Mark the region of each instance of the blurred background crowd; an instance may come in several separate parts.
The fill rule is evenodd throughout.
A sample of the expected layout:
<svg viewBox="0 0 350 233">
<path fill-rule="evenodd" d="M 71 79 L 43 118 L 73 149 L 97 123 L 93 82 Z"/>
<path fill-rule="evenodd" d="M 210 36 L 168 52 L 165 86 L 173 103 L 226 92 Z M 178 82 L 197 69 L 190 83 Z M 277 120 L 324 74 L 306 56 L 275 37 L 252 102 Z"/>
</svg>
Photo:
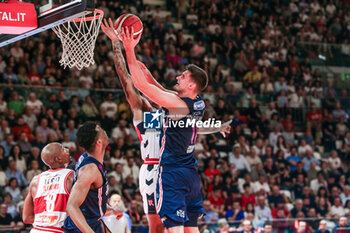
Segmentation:
<svg viewBox="0 0 350 233">
<path fill-rule="evenodd" d="M 318 68 L 323 56 L 337 64 L 347 64 L 350 53 L 350 2 L 346 0 L 291 0 L 246 1 L 210 0 L 199 1 L 189 0 L 172 0 L 160 1 L 161 5 L 152 5 L 136 1 L 98 1 L 97 7 L 114 20 L 124 12 L 133 12 L 142 18 L 144 28 L 142 38 L 137 49 L 138 59 L 146 64 L 155 78 L 164 86 L 171 88 L 175 81 L 175 77 L 182 72 L 187 64 L 193 63 L 205 68 L 211 81 L 203 94 L 206 104 L 205 118 L 213 117 L 223 121 L 233 119 L 231 133 L 226 139 L 219 134 L 197 136 L 196 151 L 202 184 L 203 206 L 207 212 L 201 227 L 203 232 L 228 232 L 232 230 L 247 232 L 264 229 L 266 223 L 275 232 L 311 232 L 348 227 L 347 218 L 350 214 L 350 176 L 349 172 L 350 134 L 350 99 L 346 86 L 336 86 L 327 73 Z M 108 38 L 101 32 L 97 39 L 95 51 L 95 65 L 81 71 L 73 69 L 63 69 L 59 64 L 62 44 L 53 31 L 49 30 L 36 36 L 25 39 L 0 49 L 0 188 L 1 194 L 0 225 L 13 226 L 22 226 L 21 212 L 28 185 L 34 176 L 47 169 L 40 158 L 40 151 L 47 143 L 58 141 L 70 149 L 73 158 L 77 158 L 82 151 L 75 144 L 77 128 L 86 120 L 99 121 L 110 137 L 110 144 L 105 159 L 108 170 L 110 192 L 116 192 L 122 195 L 126 212 L 130 216 L 135 232 L 147 232 L 147 227 L 138 186 L 139 169 L 142 164 L 137 134 L 132 124 L 131 111 L 123 93 L 114 68 L 113 52 Z M 330 43 L 339 45 L 334 49 L 322 43 Z M 299 224 L 294 218 L 307 220 Z M 334 221 L 319 222 L 323 219 L 334 219 Z M 299 225 L 305 226 L 303 231 L 299 230 Z M 230 230 L 226 221 L 230 222 Z"/>
</svg>

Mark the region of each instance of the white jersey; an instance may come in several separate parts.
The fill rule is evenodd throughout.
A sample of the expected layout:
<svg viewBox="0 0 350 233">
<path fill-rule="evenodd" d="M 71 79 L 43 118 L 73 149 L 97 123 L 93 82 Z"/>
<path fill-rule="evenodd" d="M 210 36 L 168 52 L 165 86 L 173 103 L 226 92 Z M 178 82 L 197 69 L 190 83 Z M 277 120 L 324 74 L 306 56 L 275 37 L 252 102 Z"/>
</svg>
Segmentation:
<svg viewBox="0 0 350 233">
<path fill-rule="evenodd" d="M 34 201 L 34 214 L 35 214 L 32 233 L 33 232 L 43 231 L 48 232 L 64 232 L 62 227 L 67 216 L 66 207 L 69 196 L 69 193 L 67 187 L 67 180 L 70 174 L 73 173 L 73 170 L 67 169 L 61 168 L 63 169 L 49 170 L 39 175 L 38 179 L 36 192 L 33 197 Z"/>
<path fill-rule="evenodd" d="M 138 122 L 134 120 L 134 125 L 140 140 L 140 146 L 141 156 L 144 161 L 148 160 L 157 159 L 159 160 L 160 156 L 160 137 L 161 131 L 159 130 L 149 129 L 145 129 L 144 126 L 143 121 Z"/>
<path fill-rule="evenodd" d="M 140 142 L 140 148 L 142 159 L 144 160 L 144 164 L 141 167 L 139 175 L 139 180 L 140 192 L 142 196 L 143 202 L 144 212 L 147 214 L 156 214 L 156 208 L 155 210 L 156 200 L 156 187 L 158 174 L 158 170 L 160 158 L 160 136 L 161 132 L 157 130 L 144 128 L 143 121 L 139 122 L 134 121 L 134 125 L 138 134 Z"/>
</svg>

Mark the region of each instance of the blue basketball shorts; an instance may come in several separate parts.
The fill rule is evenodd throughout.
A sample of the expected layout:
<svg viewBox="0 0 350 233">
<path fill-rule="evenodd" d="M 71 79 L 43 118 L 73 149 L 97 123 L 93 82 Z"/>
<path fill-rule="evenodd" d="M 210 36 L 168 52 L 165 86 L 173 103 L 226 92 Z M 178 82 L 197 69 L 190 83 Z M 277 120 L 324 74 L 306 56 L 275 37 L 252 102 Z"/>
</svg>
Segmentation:
<svg viewBox="0 0 350 233">
<path fill-rule="evenodd" d="M 159 172 L 157 186 L 157 212 L 162 220 L 164 226 L 167 228 L 178 226 L 193 227 L 197 227 L 198 223 L 198 218 L 205 212 L 202 206 L 202 198 L 199 175 L 195 168 L 188 168 L 161 166 Z"/>
</svg>

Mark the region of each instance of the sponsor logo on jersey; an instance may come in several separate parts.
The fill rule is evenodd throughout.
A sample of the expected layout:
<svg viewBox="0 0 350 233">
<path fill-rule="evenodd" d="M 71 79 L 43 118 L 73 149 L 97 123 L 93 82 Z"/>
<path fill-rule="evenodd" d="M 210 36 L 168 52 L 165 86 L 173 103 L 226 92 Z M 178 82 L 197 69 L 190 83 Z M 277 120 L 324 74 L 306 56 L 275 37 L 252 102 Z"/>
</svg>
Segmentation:
<svg viewBox="0 0 350 233">
<path fill-rule="evenodd" d="M 205 104 L 203 100 L 201 100 L 194 103 L 194 110 L 203 110 L 205 108 Z"/>
</svg>

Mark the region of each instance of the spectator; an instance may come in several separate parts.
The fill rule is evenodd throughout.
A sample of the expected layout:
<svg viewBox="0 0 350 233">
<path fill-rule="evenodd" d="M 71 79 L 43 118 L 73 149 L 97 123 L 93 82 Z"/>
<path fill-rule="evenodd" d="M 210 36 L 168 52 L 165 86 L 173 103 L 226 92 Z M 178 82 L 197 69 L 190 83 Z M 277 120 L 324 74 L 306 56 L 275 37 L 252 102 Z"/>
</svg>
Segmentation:
<svg viewBox="0 0 350 233">
<path fill-rule="evenodd" d="M 14 160 L 16 161 L 16 169 L 17 169 L 22 172 L 25 172 L 27 168 L 27 165 L 25 159 L 21 150 L 19 146 L 18 145 L 14 145 L 11 149 L 9 159 L 9 161 Z"/>
<path fill-rule="evenodd" d="M 34 114 L 37 116 L 39 116 L 41 113 L 44 107 L 43 103 L 39 100 L 36 98 L 36 94 L 32 92 L 33 93 L 30 93 L 28 101 L 26 103 L 26 107 L 28 107 L 32 109 Z"/>
<path fill-rule="evenodd" d="M 257 165 L 262 163 L 262 162 L 259 156 L 256 155 L 256 152 L 254 148 L 253 147 L 250 151 L 250 153 L 246 158 L 246 160 L 251 169 L 255 169 L 255 168 Z"/>
<path fill-rule="evenodd" d="M 3 228 L 11 228 L 15 226 L 15 221 L 14 223 L 13 219 L 10 214 L 7 213 L 8 208 L 7 204 L 3 203 L 0 206 L 0 227 Z"/>
<path fill-rule="evenodd" d="M 325 220 L 321 220 L 319 224 L 319 226 L 317 230 L 316 229 L 315 233 L 330 233 L 330 232 L 327 228 L 327 221 Z"/>
<path fill-rule="evenodd" d="M 244 192 L 241 197 L 241 207 L 244 208 L 245 208 L 248 203 L 252 203 L 255 207 L 256 202 L 255 199 L 255 195 L 251 193 L 251 189 L 250 184 L 247 184 L 247 183 L 243 185 Z"/>
<path fill-rule="evenodd" d="M 76 147 L 75 141 L 74 143 L 70 138 L 70 134 L 67 132 L 66 131 L 63 135 L 63 139 L 62 146 L 66 148 L 69 148 L 70 151 L 76 151 L 77 148 Z"/>
<path fill-rule="evenodd" d="M 37 118 L 33 112 L 32 108 L 31 108 L 27 106 L 26 108 L 25 106 L 25 110 L 23 115 L 22 116 L 25 123 L 29 126 L 32 131 L 34 131 L 35 128 L 37 124 Z"/>
<path fill-rule="evenodd" d="M 297 199 L 295 202 L 294 208 L 291 210 L 291 214 L 293 218 L 296 218 L 297 215 L 300 211 L 304 213 L 304 215 L 306 215 L 306 211 L 303 206 L 303 201 L 301 199 Z"/>
<path fill-rule="evenodd" d="M 330 210 L 330 212 L 332 216 L 333 217 L 337 217 L 346 215 L 345 214 L 345 210 L 343 206 L 342 205 L 340 197 L 336 197 L 334 200 L 334 204 L 332 206 Z"/>
<path fill-rule="evenodd" d="M 110 118 L 111 119 L 115 119 L 116 117 L 117 110 L 118 108 L 117 104 L 113 101 L 113 95 L 112 93 L 108 93 L 106 100 L 101 104 L 100 108 L 102 108 L 106 109 L 106 116 Z"/>
<path fill-rule="evenodd" d="M 6 186 L 4 190 L 5 192 L 10 194 L 14 203 L 18 203 L 22 199 L 20 190 L 18 186 L 18 183 L 16 178 L 13 178 L 9 179 L 9 186 Z M 12 217 L 14 217 L 13 215 Z"/>
<path fill-rule="evenodd" d="M 242 224 L 242 231 L 239 231 L 239 233 L 252 233 L 254 232 L 253 229 L 251 221 L 247 220 L 244 220 Z"/>
<path fill-rule="evenodd" d="M 209 200 L 204 200 L 203 203 L 203 207 L 206 213 L 205 217 L 204 215 L 204 220 L 206 223 L 215 222 L 218 220 L 218 215 L 214 210 L 213 206 L 210 202 Z"/>
<path fill-rule="evenodd" d="M 128 177 L 131 173 L 134 177 L 134 182 L 137 183 L 138 181 L 139 172 L 139 168 L 135 163 L 135 161 L 133 157 L 128 157 L 127 160 L 127 164 L 123 166 L 123 171 L 122 173 L 123 177 Z"/>
<path fill-rule="evenodd" d="M 76 141 L 76 137 L 77 129 L 76 129 L 74 120 L 68 120 L 68 127 L 65 131 L 65 133 L 68 133 L 69 135 L 70 141 L 74 142 Z"/>
<path fill-rule="evenodd" d="M 16 161 L 12 160 L 10 161 L 9 162 L 9 167 L 6 171 L 6 175 L 9 181 L 12 178 L 16 178 L 17 182 L 18 180 L 18 185 L 22 188 L 28 185 L 28 183 L 22 172 L 16 169 Z"/>
<path fill-rule="evenodd" d="M 222 196 L 222 192 L 220 187 L 216 186 L 217 187 L 214 187 L 212 191 L 212 195 L 210 195 L 208 196 L 208 200 L 209 200 L 212 206 L 214 211 L 218 214 L 220 215 L 218 216 L 224 215 L 224 200 Z"/>
<path fill-rule="evenodd" d="M 271 210 L 265 203 L 266 199 L 265 199 L 264 195 L 259 195 L 257 199 L 257 205 L 255 207 L 255 213 L 259 220 L 269 221 L 272 220 L 271 211 Z"/>
<path fill-rule="evenodd" d="M 87 96 L 86 95 L 84 104 L 82 106 L 82 111 L 86 116 L 87 118 L 91 120 L 95 119 L 98 114 L 98 110 L 96 106 L 91 97 L 92 96 Z"/>
<path fill-rule="evenodd" d="M 326 187 L 328 187 L 327 182 L 322 172 L 318 172 L 317 175 L 317 179 L 311 180 L 310 186 L 314 193 L 317 193 L 320 187 L 328 188 Z"/>
<path fill-rule="evenodd" d="M 15 140 L 18 140 L 19 138 L 19 134 L 23 132 L 24 132 L 26 137 L 28 141 L 31 141 L 33 137 L 32 132 L 32 131 L 29 126 L 25 123 L 23 118 L 21 117 L 20 116 L 17 120 L 17 124 L 16 126 L 12 128 L 12 135 L 14 136 Z"/>
<path fill-rule="evenodd" d="M 285 202 L 284 198 L 283 197 L 280 193 L 280 191 L 279 186 L 276 185 L 272 187 L 272 191 L 270 196 L 268 196 L 268 202 L 270 206 L 271 210 L 272 209 L 278 206 L 278 204 L 284 204 Z"/>
<path fill-rule="evenodd" d="M 233 206 L 232 208 L 228 207 L 228 210 L 226 212 L 225 217 L 228 221 L 232 222 L 236 222 L 235 223 L 234 225 L 238 226 L 240 224 L 236 223 L 238 222 L 243 219 L 244 219 L 244 212 L 245 211 L 241 210 L 240 202 L 238 200 L 233 202 Z"/>
<path fill-rule="evenodd" d="M 4 152 L 5 157 L 8 157 L 10 154 L 11 148 L 16 144 L 14 140 L 13 141 L 13 136 L 11 134 L 7 134 L 5 140 L 0 143 L 0 147 L 1 145 L 2 147 L 3 148 L 5 153 Z"/>
<path fill-rule="evenodd" d="M 126 178 L 122 188 L 124 196 L 128 201 L 129 202 L 134 199 L 134 196 L 137 189 L 137 185 L 134 183 L 134 179 L 132 174 L 131 174 L 126 177 Z"/>
<path fill-rule="evenodd" d="M 27 180 L 30 184 L 31 181 L 34 177 L 42 172 L 43 171 L 39 169 L 39 164 L 37 160 L 32 160 L 30 164 L 30 168 L 27 172 L 26 177 Z"/>
<path fill-rule="evenodd" d="M 340 215 L 338 225 L 336 225 L 336 226 L 333 230 L 332 232 L 334 233 L 343 232 L 344 230 L 338 228 L 349 228 L 348 220 L 347 217 L 343 216 Z"/>
<path fill-rule="evenodd" d="M 36 134 L 40 133 L 41 134 L 43 138 L 43 142 L 46 143 L 48 139 L 48 136 L 50 132 L 50 128 L 48 126 L 48 120 L 46 118 L 42 118 L 40 124 L 41 125 L 36 128 Z"/>
<path fill-rule="evenodd" d="M 245 172 L 251 172 L 251 169 L 249 165 L 244 157 L 240 152 L 240 148 L 239 144 L 235 144 L 233 148 L 233 154 L 230 153 L 229 156 L 229 163 L 231 164 L 235 164 L 236 169 L 244 173 Z"/>
<path fill-rule="evenodd" d="M 260 175 L 258 179 L 258 181 L 254 182 L 253 187 L 253 193 L 257 194 L 258 193 L 270 193 L 270 188 L 267 182 L 266 183 L 266 179 L 265 175 Z"/>
</svg>

